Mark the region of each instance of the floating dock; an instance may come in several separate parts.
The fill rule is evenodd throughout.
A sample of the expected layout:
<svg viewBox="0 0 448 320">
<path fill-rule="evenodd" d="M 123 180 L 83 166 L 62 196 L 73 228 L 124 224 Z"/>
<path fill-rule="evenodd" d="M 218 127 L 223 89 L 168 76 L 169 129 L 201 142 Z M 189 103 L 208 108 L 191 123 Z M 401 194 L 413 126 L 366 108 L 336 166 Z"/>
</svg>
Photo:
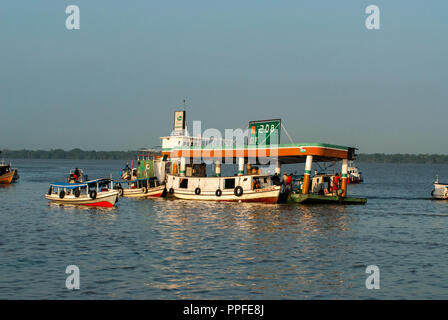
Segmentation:
<svg viewBox="0 0 448 320">
<path fill-rule="evenodd" d="M 296 194 L 294 193 L 289 195 L 287 202 L 293 204 L 293 203 L 310 204 L 331 204 L 329 203 L 338 204 L 364 204 L 367 202 L 367 198 L 352 197 L 330 196 L 311 194 Z"/>
<path fill-rule="evenodd" d="M 355 148 L 345 146 L 323 143 L 302 143 L 280 144 L 281 119 L 262 120 L 249 122 L 248 143 L 234 143 L 227 144 L 225 140 L 213 139 L 213 143 L 204 143 L 202 136 L 193 137 L 188 135 L 185 126 L 185 110 L 178 116 L 175 112 L 175 133 L 177 120 L 180 124 L 178 133 L 170 136 L 162 137 L 162 154 L 165 159 L 171 159 L 171 175 L 182 177 L 179 181 L 192 176 L 194 181 L 199 186 L 199 176 L 193 177 L 200 169 L 193 167 L 205 162 L 215 164 L 215 177 L 221 177 L 221 164 L 236 164 L 238 168 L 237 176 L 243 177 L 243 181 L 248 181 L 253 177 L 252 166 L 262 166 L 267 164 L 274 169 L 276 175 L 281 176 L 281 166 L 287 164 L 305 163 L 304 173 L 294 191 L 292 184 L 284 187 L 278 198 L 278 203 L 327 203 L 350 204 L 366 204 L 366 198 L 347 197 L 348 162 L 356 159 Z M 317 176 L 311 177 L 312 162 L 342 162 L 341 171 L 341 176 L 329 182 L 328 177 L 324 180 Z M 201 190 L 198 186 L 196 196 L 200 195 Z M 330 191 L 330 184 L 338 186 Z M 205 170 L 200 177 L 206 177 Z M 324 188 L 324 182 L 328 184 L 328 188 Z"/>
</svg>

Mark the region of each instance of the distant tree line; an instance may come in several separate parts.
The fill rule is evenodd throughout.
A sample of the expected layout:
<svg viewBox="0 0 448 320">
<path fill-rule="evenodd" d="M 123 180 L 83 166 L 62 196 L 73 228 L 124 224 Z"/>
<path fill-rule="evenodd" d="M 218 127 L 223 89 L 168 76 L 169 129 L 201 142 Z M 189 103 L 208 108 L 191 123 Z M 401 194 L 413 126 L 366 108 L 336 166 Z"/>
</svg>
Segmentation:
<svg viewBox="0 0 448 320">
<path fill-rule="evenodd" d="M 43 150 L 1 150 L 0 157 L 12 159 L 63 159 L 108 160 L 123 160 L 136 159 L 138 151 L 85 151 L 77 148 L 67 151 L 61 149 Z M 423 163 L 427 164 L 448 163 L 448 155 L 430 154 L 391 154 L 376 153 L 372 154 L 358 154 L 358 162 L 369 163 Z"/>
<path fill-rule="evenodd" d="M 372 154 L 358 154 L 358 162 L 369 163 L 420 163 L 427 164 L 448 163 L 448 155 L 434 154 L 391 154 L 376 153 Z"/>
<path fill-rule="evenodd" d="M 137 151 L 86 151 L 79 149 L 74 149 L 67 151 L 60 149 L 54 149 L 50 150 L 1 150 L 0 157 L 4 158 L 13 159 L 72 159 L 83 160 L 81 159 L 90 160 L 122 160 L 135 159 L 137 155 Z"/>
</svg>

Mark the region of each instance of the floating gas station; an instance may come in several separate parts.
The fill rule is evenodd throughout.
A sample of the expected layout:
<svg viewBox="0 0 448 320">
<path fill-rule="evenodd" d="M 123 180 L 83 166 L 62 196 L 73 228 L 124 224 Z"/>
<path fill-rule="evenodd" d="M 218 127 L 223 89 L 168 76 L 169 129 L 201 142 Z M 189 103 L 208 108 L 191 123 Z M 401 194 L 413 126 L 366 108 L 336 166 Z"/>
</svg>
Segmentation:
<svg viewBox="0 0 448 320">
<path fill-rule="evenodd" d="M 280 144 L 281 119 L 276 119 L 249 122 L 247 143 L 239 145 L 229 145 L 224 142 L 204 143 L 207 139 L 189 136 L 186 130 L 181 130 L 176 134 L 162 138 L 162 155 L 172 163 L 171 174 L 184 178 L 193 177 L 205 178 L 204 174 L 205 170 L 197 170 L 198 166 L 205 165 L 204 162 L 215 164 L 215 170 L 214 177 L 221 177 L 221 164 L 238 164 L 238 172 L 235 176 L 243 177 L 260 175 L 259 171 L 253 170 L 255 166 L 267 166 L 274 167 L 275 174 L 280 176 L 282 165 L 291 164 L 305 163 L 304 173 L 294 187 L 290 189 L 285 188 L 279 196 L 278 202 L 297 203 L 327 203 L 366 204 L 367 198 L 347 197 L 347 180 L 348 162 L 356 159 L 356 148 L 323 143 L 302 143 Z M 338 179 L 337 188 L 333 188 L 334 178 L 323 174 L 311 176 L 313 162 L 341 162 L 341 175 Z M 185 129 L 185 110 L 181 117 L 184 125 L 180 128 Z M 196 191 L 198 198 L 201 190 L 199 182 Z M 217 188 L 216 193 L 220 193 Z"/>
</svg>

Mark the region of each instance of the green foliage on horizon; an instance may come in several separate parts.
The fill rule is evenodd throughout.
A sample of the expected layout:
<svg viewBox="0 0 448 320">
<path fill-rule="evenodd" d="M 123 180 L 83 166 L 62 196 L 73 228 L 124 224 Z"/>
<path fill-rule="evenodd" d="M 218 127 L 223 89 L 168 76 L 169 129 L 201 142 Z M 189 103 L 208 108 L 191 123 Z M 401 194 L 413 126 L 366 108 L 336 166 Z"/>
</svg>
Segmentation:
<svg viewBox="0 0 448 320">
<path fill-rule="evenodd" d="M 448 163 L 448 155 L 434 154 L 391 154 L 376 153 L 372 154 L 358 154 L 358 162 L 369 163 L 410 163 L 408 164 L 414 163 L 431 164 Z"/>
<path fill-rule="evenodd" d="M 63 149 L 41 150 L 1 150 L 1 157 L 5 158 L 14 159 L 65 159 L 88 160 L 122 160 L 135 159 L 137 155 L 137 151 L 85 151 L 77 148 L 69 151 L 61 150 Z"/>
<path fill-rule="evenodd" d="M 1 157 L 7 159 L 64 159 L 87 160 L 123 160 L 136 159 L 137 155 L 137 151 L 85 151 L 77 148 L 67 151 L 61 149 L 43 150 L 1 150 Z M 448 163 L 448 155 L 430 154 L 391 154 L 376 153 L 372 154 L 359 154 L 357 162 L 368 163 L 422 163 L 427 164 Z"/>
</svg>

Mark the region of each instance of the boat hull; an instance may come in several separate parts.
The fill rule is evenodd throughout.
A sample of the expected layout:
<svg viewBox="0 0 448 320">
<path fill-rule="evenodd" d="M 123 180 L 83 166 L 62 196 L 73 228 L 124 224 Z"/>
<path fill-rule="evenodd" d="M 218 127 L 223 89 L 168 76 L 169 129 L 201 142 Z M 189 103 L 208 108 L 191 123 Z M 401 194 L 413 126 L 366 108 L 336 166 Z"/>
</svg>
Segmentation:
<svg viewBox="0 0 448 320">
<path fill-rule="evenodd" d="M 147 193 L 145 188 L 133 189 L 123 189 L 123 193 L 122 195 L 123 197 L 136 198 L 157 197 L 161 197 L 163 195 L 165 188 L 166 187 L 162 185 L 157 187 L 147 189 Z"/>
<path fill-rule="evenodd" d="M 15 180 L 16 170 L 14 170 L 12 171 L 7 173 L 0 176 L 0 184 L 9 184 L 13 182 Z"/>
<path fill-rule="evenodd" d="M 67 196 L 61 199 L 58 194 L 45 195 L 46 199 L 47 199 L 55 203 L 61 204 L 78 205 L 98 207 L 113 207 L 117 201 L 118 195 L 118 191 L 113 190 L 111 191 L 103 192 L 99 193 L 95 199 L 91 199 L 89 196 L 81 196 L 77 198 L 73 196 Z"/>
<path fill-rule="evenodd" d="M 204 192 L 199 195 L 197 195 L 193 192 L 187 190 L 183 191 L 178 189 L 174 191 L 173 196 L 176 198 L 186 200 L 212 201 L 225 202 L 253 202 L 268 203 L 272 204 L 277 203 L 280 193 L 280 187 L 276 186 L 276 187 L 261 189 L 246 191 L 245 190 L 241 196 L 235 196 L 233 189 L 230 191 L 222 191 L 222 195 L 218 197 L 215 192 Z"/>
</svg>

